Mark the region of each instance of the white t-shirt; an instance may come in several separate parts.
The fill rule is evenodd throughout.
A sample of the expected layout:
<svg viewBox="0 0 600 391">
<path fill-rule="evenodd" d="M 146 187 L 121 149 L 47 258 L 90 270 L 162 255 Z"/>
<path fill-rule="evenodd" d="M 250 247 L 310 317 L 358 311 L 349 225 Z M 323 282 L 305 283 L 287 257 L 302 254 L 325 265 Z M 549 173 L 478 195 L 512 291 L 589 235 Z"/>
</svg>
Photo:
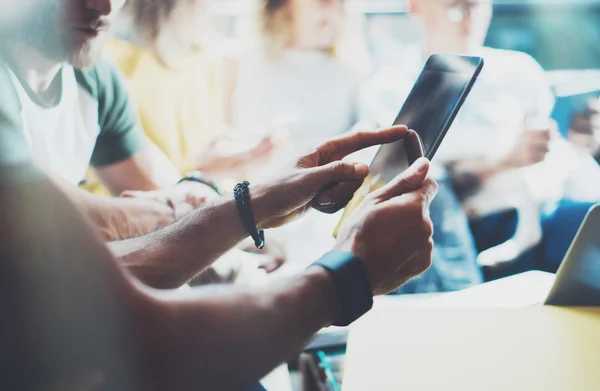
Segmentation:
<svg viewBox="0 0 600 391">
<path fill-rule="evenodd" d="M 441 164 L 465 158 L 487 156 L 491 159 L 499 159 L 511 151 L 524 129 L 526 119 L 549 118 L 554 104 L 554 97 L 541 67 L 536 61 L 525 53 L 487 48 L 482 48 L 476 55 L 483 57 L 485 65 L 471 92 L 435 156 L 434 161 Z M 503 182 L 511 185 L 502 189 L 494 188 L 495 198 L 506 198 L 506 208 L 513 207 L 514 201 L 509 200 L 515 193 L 515 186 L 527 186 L 528 192 L 516 192 L 533 198 L 537 202 L 551 201 L 566 197 L 577 200 L 594 201 L 600 199 L 600 168 L 591 157 L 579 152 L 564 139 L 557 136 L 550 146 L 551 150 L 544 162 L 503 175 L 512 175 L 511 180 Z M 416 45 L 405 49 L 402 63 L 396 66 L 383 68 L 363 86 L 360 96 L 360 110 L 362 118 L 384 124 L 391 124 L 425 63 L 422 51 Z M 488 210 L 484 186 L 479 194 L 466 202 L 472 212 Z M 587 179 L 597 181 L 595 186 L 586 185 Z"/>
<path fill-rule="evenodd" d="M 143 143 L 143 134 L 139 129 L 136 112 L 129 100 L 125 87 L 112 66 L 103 63 L 89 70 L 76 70 L 70 65 L 63 66 L 60 72 L 60 97 L 58 103 L 52 106 L 44 104 L 36 95 L 7 65 L 0 63 L 9 70 L 12 86 L 0 86 L 0 88 L 14 88 L 19 98 L 22 130 L 33 160 L 44 169 L 54 173 L 76 186 L 82 181 L 89 166 L 101 167 L 112 164 L 130 156 L 139 150 Z"/>
<path fill-rule="evenodd" d="M 321 141 L 349 130 L 356 118 L 355 109 L 357 78 L 334 57 L 322 51 L 304 51 L 292 49 L 285 50 L 280 58 L 274 59 L 268 58 L 262 49 L 246 52 L 239 61 L 236 89 L 233 96 L 233 125 L 240 129 L 261 125 L 268 127 L 275 126 L 283 127 L 289 131 L 296 155 L 314 147 Z"/>
</svg>

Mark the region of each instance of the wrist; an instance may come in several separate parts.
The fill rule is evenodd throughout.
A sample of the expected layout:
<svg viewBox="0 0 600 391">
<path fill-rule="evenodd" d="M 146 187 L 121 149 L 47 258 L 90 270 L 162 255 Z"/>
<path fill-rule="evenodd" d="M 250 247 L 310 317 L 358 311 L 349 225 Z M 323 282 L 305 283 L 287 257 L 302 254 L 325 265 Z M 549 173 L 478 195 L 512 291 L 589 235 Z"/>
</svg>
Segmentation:
<svg viewBox="0 0 600 391">
<path fill-rule="evenodd" d="M 322 314 L 320 318 L 322 324 L 331 325 L 341 316 L 341 310 L 340 301 L 336 287 L 330 273 L 322 265 L 311 265 L 304 273 L 305 277 L 310 279 L 313 286 L 312 290 L 319 293 L 316 296 L 321 309 L 320 314 Z"/>
<path fill-rule="evenodd" d="M 267 221 L 272 217 L 272 202 L 269 201 L 268 196 L 268 191 L 263 187 L 259 185 L 251 185 L 249 188 L 250 196 L 250 200 L 257 229 L 262 230 L 269 227 L 265 226 Z"/>
<path fill-rule="evenodd" d="M 313 264 L 313 266 L 320 266 L 326 270 L 329 275 L 337 293 L 338 304 L 339 308 L 339 317 L 335 318 L 333 325 L 340 326 L 347 326 L 355 321 L 371 309 L 373 304 L 373 290 L 369 281 L 365 267 L 361 259 L 352 253 L 334 250 L 327 253 Z"/>
<path fill-rule="evenodd" d="M 509 169 L 517 167 L 513 162 L 513 158 L 507 157 L 502 159 L 495 164 L 491 166 L 491 170 L 492 170 L 494 174 L 496 174 Z"/>
</svg>

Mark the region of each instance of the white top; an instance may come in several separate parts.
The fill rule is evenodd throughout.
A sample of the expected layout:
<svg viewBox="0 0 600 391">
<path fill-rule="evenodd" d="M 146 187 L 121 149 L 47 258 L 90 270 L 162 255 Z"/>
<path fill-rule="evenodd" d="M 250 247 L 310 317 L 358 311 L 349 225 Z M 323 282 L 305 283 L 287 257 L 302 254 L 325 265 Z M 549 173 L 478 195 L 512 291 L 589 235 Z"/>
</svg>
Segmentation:
<svg viewBox="0 0 600 391">
<path fill-rule="evenodd" d="M 49 170 L 71 183 L 77 185 L 82 181 L 88 167 L 100 130 L 98 119 L 98 101 L 77 83 L 72 66 L 65 65 L 61 70 L 61 96 L 58 104 L 52 107 L 46 106 L 32 98 L 13 72 L 9 70 L 16 90 L 20 99 L 23 130 L 30 152 L 37 164 L 45 170 Z"/>
<path fill-rule="evenodd" d="M 485 65 L 476 83 L 433 160 L 442 163 L 469 157 L 487 156 L 494 160 L 506 155 L 514 146 L 524 128 L 526 118 L 549 118 L 554 104 L 554 97 L 541 67 L 534 59 L 524 53 L 487 48 L 483 48 L 476 55 L 483 57 Z M 502 174 L 497 181 L 491 180 L 488 188 L 484 185 L 479 194 L 466 201 L 469 211 L 475 215 L 525 204 L 514 197 L 528 197 L 537 202 L 551 201 L 566 197 L 577 200 L 594 201 L 600 199 L 600 168 L 590 156 L 578 151 L 559 135 L 551 143 L 550 152 L 544 161 L 536 165 Z M 363 86 L 360 97 L 361 116 L 366 120 L 375 121 L 381 124 L 391 124 L 422 69 L 424 58 L 420 49 L 414 45 L 405 49 L 402 64 L 383 68 Z"/>
<path fill-rule="evenodd" d="M 303 51 L 288 48 L 278 59 L 269 59 L 262 50 L 250 51 L 240 59 L 238 66 L 237 85 L 233 98 L 233 125 L 240 129 L 261 125 L 269 127 L 282 127 L 288 130 L 296 153 L 305 151 L 314 147 L 322 140 L 349 130 L 355 119 L 355 102 L 357 81 L 350 71 L 331 55 L 320 51 Z"/>
</svg>

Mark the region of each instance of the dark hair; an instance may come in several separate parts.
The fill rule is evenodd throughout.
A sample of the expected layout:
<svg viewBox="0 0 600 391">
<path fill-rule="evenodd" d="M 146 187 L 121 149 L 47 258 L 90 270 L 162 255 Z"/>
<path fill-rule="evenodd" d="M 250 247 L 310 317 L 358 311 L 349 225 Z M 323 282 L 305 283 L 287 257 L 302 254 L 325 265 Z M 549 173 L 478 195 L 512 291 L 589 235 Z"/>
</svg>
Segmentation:
<svg viewBox="0 0 600 391">
<path fill-rule="evenodd" d="M 278 9 L 285 4 L 286 0 L 265 0 L 265 6 L 264 4 L 265 9 L 270 10 L 276 10 Z"/>
</svg>

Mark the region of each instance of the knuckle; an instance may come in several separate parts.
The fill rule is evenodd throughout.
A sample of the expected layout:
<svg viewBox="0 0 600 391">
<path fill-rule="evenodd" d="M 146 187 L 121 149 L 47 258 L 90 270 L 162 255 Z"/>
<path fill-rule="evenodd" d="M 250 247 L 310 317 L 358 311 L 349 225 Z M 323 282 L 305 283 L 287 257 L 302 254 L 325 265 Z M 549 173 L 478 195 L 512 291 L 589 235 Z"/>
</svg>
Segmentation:
<svg viewBox="0 0 600 391">
<path fill-rule="evenodd" d="M 360 129 L 356 129 L 351 132 L 351 137 L 358 139 L 363 139 L 366 132 L 367 131 Z"/>
<path fill-rule="evenodd" d="M 316 161 L 320 164 L 328 157 L 332 154 L 336 147 L 335 141 L 329 140 L 316 147 L 308 156 L 310 156 L 312 160 Z"/>
<path fill-rule="evenodd" d="M 427 238 L 431 238 L 433 234 L 433 229 L 434 231 L 433 225 L 430 219 L 425 219 L 422 224 L 421 230 L 423 233 Z"/>
<path fill-rule="evenodd" d="M 424 203 L 428 205 L 433 199 L 437 194 L 439 187 L 438 183 L 434 180 L 430 178 L 427 178 L 423 185 L 423 190 L 421 193 L 422 199 L 421 199 Z"/>
<path fill-rule="evenodd" d="M 338 160 L 339 161 L 332 162 L 330 165 L 331 170 L 336 171 L 342 170 L 344 167 L 344 166 L 343 162 Z"/>
<path fill-rule="evenodd" d="M 369 132 L 368 132 L 364 130 L 356 130 L 354 131 L 353 132 L 353 137 L 356 141 L 358 146 L 362 149 L 362 147 L 364 147 L 366 143 L 366 137 Z"/>
<path fill-rule="evenodd" d="M 316 156 L 318 156 L 319 152 L 318 149 L 313 150 L 315 151 L 309 153 L 298 160 L 295 166 L 295 168 L 300 169 L 310 168 L 311 166 L 310 162 L 315 160 Z"/>
<path fill-rule="evenodd" d="M 332 163 L 331 168 L 334 173 L 338 173 L 341 175 L 347 176 L 352 175 L 354 171 L 354 167 L 350 166 L 348 163 L 341 161 L 337 161 Z"/>
<path fill-rule="evenodd" d="M 418 186 L 417 178 L 413 176 L 404 176 L 398 181 L 398 186 L 405 189 L 410 188 L 414 188 Z"/>
</svg>

